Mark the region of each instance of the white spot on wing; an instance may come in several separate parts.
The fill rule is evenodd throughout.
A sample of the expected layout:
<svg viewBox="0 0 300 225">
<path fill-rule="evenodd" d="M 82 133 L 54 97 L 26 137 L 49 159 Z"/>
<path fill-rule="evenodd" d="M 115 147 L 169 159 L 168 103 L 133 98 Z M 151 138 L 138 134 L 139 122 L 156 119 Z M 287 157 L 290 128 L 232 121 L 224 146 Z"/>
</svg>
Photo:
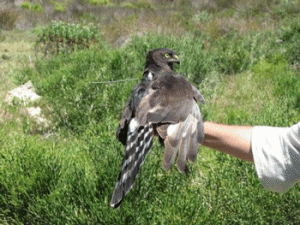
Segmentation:
<svg viewBox="0 0 300 225">
<path fill-rule="evenodd" d="M 131 133 L 132 132 L 136 130 L 139 126 L 139 121 L 138 123 L 137 119 L 133 118 L 130 123 L 129 125 L 129 129 Z"/>
<path fill-rule="evenodd" d="M 180 124 L 176 124 L 172 125 L 169 125 L 168 129 L 167 130 L 167 135 L 170 136 L 174 135 L 174 134 L 177 130 Z"/>
<path fill-rule="evenodd" d="M 128 171 L 127 173 L 124 173 L 122 178 L 122 182 L 123 182 L 127 179 L 128 175 Z"/>
<path fill-rule="evenodd" d="M 133 147 L 134 143 L 135 142 L 131 142 L 130 144 L 130 148 L 128 149 L 131 149 Z"/>
<path fill-rule="evenodd" d="M 151 80 L 153 79 L 153 76 L 151 72 L 149 72 L 148 75 L 148 79 Z"/>
<path fill-rule="evenodd" d="M 148 111 L 150 112 L 148 113 L 152 113 L 156 112 L 156 111 L 161 109 L 162 107 L 159 105 L 158 105 L 155 107 Z"/>
</svg>

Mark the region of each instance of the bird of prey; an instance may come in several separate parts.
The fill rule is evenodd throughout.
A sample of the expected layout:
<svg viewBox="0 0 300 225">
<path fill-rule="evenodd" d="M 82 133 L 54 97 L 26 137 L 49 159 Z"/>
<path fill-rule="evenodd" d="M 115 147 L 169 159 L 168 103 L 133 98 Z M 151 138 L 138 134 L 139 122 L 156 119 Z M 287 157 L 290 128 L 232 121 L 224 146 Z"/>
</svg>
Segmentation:
<svg viewBox="0 0 300 225">
<path fill-rule="evenodd" d="M 173 70 L 173 63 L 180 63 L 178 55 L 171 50 L 163 48 L 150 51 L 146 58 L 146 63 L 143 78 L 139 84 L 134 87 L 133 92 L 124 109 L 116 135 L 119 141 L 126 146 L 120 174 L 113 193 L 111 201 L 111 206 L 117 208 L 119 207 L 123 199 L 132 187 L 135 179 L 144 161 L 146 155 L 152 147 L 152 139 L 154 135 L 159 136 L 159 140 L 165 148 L 163 165 L 166 170 L 169 170 L 176 156 L 178 155 L 177 164 L 178 170 L 182 172 L 188 172 L 186 160 L 195 161 L 197 154 L 198 145 L 202 143 L 204 138 L 204 133 L 203 122 L 199 108 L 196 102 L 205 103 L 204 98 L 197 89 L 193 86 L 182 76 L 176 74 Z"/>
</svg>

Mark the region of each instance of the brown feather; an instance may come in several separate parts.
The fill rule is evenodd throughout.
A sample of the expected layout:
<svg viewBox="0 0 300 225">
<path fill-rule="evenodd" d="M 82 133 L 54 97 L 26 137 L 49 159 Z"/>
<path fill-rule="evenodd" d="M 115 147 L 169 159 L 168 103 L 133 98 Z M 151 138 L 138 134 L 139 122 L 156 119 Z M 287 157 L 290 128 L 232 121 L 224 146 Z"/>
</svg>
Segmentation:
<svg viewBox="0 0 300 225">
<path fill-rule="evenodd" d="M 171 139 L 168 137 L 167 137 L 164 142 L 165 149 L 164 153 L 164 157 L 163 164 L 165 170 L 168 171 L 171 167 L 174 160 L 176 156 L 178 151 L 178 145 L 172 146 L 169 140 Z"/>
</svg>

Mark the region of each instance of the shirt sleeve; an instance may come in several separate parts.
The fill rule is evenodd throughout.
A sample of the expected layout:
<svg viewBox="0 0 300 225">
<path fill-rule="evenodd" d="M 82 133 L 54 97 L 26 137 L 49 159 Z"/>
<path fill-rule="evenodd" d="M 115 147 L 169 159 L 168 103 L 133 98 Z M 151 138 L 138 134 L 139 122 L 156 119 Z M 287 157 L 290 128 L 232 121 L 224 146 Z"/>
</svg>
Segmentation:
<svg viewBox="0 0 300 225">
<path fill-rule="evenodd" d="M 300 121 L 299 123 L 289 128 L 283 128 L 260 126 L 256 126 L 253 130 L 251 143 L 255 167 L 259 178 L 265 188 L 277 192 L 285 192 L 294 184 L 300 180 Z"/>
</svg>

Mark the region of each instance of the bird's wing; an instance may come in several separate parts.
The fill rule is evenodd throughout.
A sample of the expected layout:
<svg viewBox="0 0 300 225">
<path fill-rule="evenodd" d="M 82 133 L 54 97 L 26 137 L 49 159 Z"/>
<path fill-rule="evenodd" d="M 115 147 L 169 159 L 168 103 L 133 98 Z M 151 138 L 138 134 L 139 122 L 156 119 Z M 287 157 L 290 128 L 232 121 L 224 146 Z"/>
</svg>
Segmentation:
<svg viewBox="0 0 300 225">
<path fill-rule="evenodd" d="M 151 123 L 156 124 L 161 124 L 155 129 L 159 135 L 164 141 L 165 148 L 164 165 L 165 169 L 169 169 L 177 154 L 179 152 L 177 163 L 178 170 L 188 172 L 188 170 L 186 163 L 187 160 L 194 161 L 196 158 L 198 145 L 202 143 L 204 138 L 204 133 L 203 122 L 200 110 L 196 102 L 197 101 L 204 103 L 204 99 L 197 89 L 191 85 L 188 81 L 181 77 L 171 74 L 169 74 L 154 82 L 145 95 L 141 100 L 137 110 L 137 117 L 141 124 L 147 124 Z"/>
<path fill-rule="evenodd" d="M 185 120 L 175 124 L 169 124 L 166 132 L 167 134 L 164 143 L 165 148 L 164 159 L 163 165 L 166 170 L 169 170 L 177 154 L 178 154 L 177 165 L 178 170 L 187 173 L 188 169 L 186 161 L 188 160 L 194 162 L 196 158 L 198 153 L 197 149 L 199 145 L 199 136 L 203 135 L 199 129 L 201 118 L 201 116 L 199 121 L 198 113 L 193 115 L 191 112 Z M 195 111 L 198 107 L 195 103 Z"/>
<path fill-rule="evenodd" d="M 122 114 L 120 121 L 119 126 L 116 133 L 117 138 L 122 144 L 126 146 L 128 131 L 129 125 L 131 121 L 135 116 L 136 110 L 139 103 L 145 93 L 145 91 L 150 84 L 150 82 L 146 80 L 142 80 L 139 84 L 134 87 L 133 90 L 132 94 L 127 102 Z"/>
<path fill-rule="evenodd" d="M 146 91 L 144 95 L 141 99 L 137 108 L 135 116 L 142 125 L 148 124 L 150 122 L 155 124 L 162 123 L 178 123 L 183 121 L 187 118 L 189 114 L 193 114 L 200 121 L 201 115 L 199 108 L 195 106 L 196 101 L 200 101 L 204 102 L 204 99 L 194 86 L 192 86 L 184 77 L 178 76 L 173 73 L 167 73 L 162 75 L 150 84 Z"/>
<path fill-rule="evenodd" d="M 130 98 L 126 104 L 126 105 L 123 111 L 118 128 L 116 134 L 117 139 L 124 145 L 126 145 L 127 140 L 128 126 L 130 121 L 132 117 L 132 112 L 133 114 L 131 107 L 132 101 L 132 97 L 130 97 Z"/>
<path fill-rule="evenodd" d="M 150 80 L 144 80 L 135 87 L 131 96 L 127 103 L 122 115 L 119 127 L 117 131 L 117 137 L 126 147 L 124 154 L 123 160 L 119 177 L 114 190 L 111 201 L 111 206 L 116 208 L 119 207 L 123 199 L 132 187 L 135 179 L 139 172 L 140 168 L 144 161 L 147 154 L 150 150 L 152 146 L 153 129 L 152 124 L 141 124 L 135 116 L 137 112 L 137 107 L 144 96 L 147 89 L 150 83 Z"/>
<path fill-rule="evenodd" d="M 205 104 L 205 100 L 201 93 L 192 85 L 193 90 L 193 94 L 194 98 L 198 103 L 198 100 L 201 104 Z"/>
</svg>

